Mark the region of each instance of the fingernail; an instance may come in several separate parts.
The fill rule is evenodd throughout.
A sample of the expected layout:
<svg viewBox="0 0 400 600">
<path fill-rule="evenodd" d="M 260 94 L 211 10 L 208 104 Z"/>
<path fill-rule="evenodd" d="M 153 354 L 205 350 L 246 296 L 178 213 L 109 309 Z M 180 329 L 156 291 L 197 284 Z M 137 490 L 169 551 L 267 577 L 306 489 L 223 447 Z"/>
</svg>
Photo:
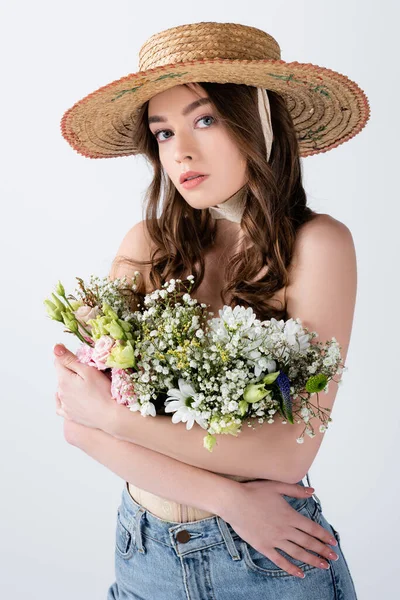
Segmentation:
<svg viewBox="0 0 400 600">
<path fill-rule="evenodd" d="M 305 577 L 305 573 L 303 572 L 298 571 L 297 574 L 298 577 L 304 579 Z"/>
<path fill-rule="evenodd" d="M 306 488 L 306 493 L 313 494 L 315 490 L 313 489 L 315 488 Z"/>
<path fill-rule="evenodd" d="M 53 348 L 55 354 L 60 356 L 64 354 L 65 352 L 65 347 L 61 344 L 56 344 Z"/>
</svg>

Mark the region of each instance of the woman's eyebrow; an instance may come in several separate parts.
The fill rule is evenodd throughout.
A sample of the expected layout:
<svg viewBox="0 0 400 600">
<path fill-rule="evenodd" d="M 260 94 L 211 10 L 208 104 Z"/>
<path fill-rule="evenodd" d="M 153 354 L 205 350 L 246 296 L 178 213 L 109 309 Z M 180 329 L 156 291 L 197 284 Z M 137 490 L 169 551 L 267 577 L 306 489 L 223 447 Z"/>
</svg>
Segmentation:
<svg viewBox="0 0 400 600">
<path fill-rule="evenodd" d="M 205 104 L 211 103 L 209 97 L 203 97 L 193 102 L 187 106 L 182 110 L 182 116 L 186 116 L 196 108 Z M 165 122 L 168 120 L 164 117 L 155 115 L 148 118 L 148 124 L 156 122 Z"/>
</svg>

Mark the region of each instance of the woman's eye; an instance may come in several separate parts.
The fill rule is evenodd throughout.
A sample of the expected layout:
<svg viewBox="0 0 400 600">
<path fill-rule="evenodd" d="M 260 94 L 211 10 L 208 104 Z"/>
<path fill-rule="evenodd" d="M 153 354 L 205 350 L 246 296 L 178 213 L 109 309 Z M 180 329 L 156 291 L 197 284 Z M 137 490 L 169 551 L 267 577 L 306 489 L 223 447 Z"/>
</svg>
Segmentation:
<svg viewBox="0 0 400 600">
<path fill-rule="evenodd" d="M 155 131 L 154 135 L 156 139 L 156 140 L 160 141 L 158 136 L 163 133 L 170 131 L 168 130 L 160 130 L 156 132 Z"/>
<path fill-rule="evenodd" d="M 215 121 L 214 117 L 210 116 L 212 115 L 208 115 L 203 117 L 202 117 L 197 120 L 196 123 L 197 123 L 203 120 L 208 119 L 212 119 L 210 120 Z"/>
<path fill-rule="evenodd" d="M 154 137 L 159 141 L 165 141 L 165 137 L 164 139 L 160 139 L 159 136 L 160 134 L 171 133 L 171 130 L 159 130 L 154 133 Z M 196 122 L 196 124 L 202 121 L 209 119 L 211 119 L 211 122 L 215 122 L 216 118 L 210 115 L 205 115 L 207 116 L 200 117 Z M 206 128 L 210 126 L 206 125 Z"/>
</svg>

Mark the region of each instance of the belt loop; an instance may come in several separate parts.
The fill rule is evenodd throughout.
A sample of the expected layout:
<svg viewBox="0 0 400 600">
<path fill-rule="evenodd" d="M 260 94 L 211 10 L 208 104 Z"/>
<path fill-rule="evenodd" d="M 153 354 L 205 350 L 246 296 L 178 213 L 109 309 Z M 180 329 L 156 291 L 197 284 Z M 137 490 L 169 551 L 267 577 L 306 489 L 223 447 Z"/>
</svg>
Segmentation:
<svg viewBox="0 0 400 600">
<path fill-rule="evenodd" d="M 313 494 L 313 498 L 314 497 L 319 508 L 319 510 L 322 514 L 322 507 L 321 502 L 317 495 L 315 494 Z"/>
<path fill-rule="evenodd" d="M 314 492 L 312 495 L 315 499 L 319 509 L 322 514 L 322 507 L 321 502 L 317 495 Z M 306 475 L 307 479 L 307 482 L 309 487 L 312 487 L 309 476 L 308 471 Z"/>
<path fill-rule="evenodd" d="M 228 550 L 233 560 L 241 560 L 240 554 L 239 556 L 236 546 L 231 534 L 225 521 L 217 515 L 217 522 L 225 543 Z"/>
<path fill-rule="evenodd" d="M 137 511 L 135 515 L 135 539 L 137 548 L 140 553 L 144 554 L 146 551 L 143 545 L 141 527 L 141 520 L 143 516 L 146 511 L 143 507 L 140 507 Z"/>
</svg>

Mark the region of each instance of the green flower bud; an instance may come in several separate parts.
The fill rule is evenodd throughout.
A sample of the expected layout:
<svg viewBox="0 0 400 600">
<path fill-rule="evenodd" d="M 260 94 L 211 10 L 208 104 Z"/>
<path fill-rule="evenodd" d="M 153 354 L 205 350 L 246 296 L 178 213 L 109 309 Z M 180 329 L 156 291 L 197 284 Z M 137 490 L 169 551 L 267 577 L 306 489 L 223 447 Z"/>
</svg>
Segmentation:
<svg viewBox="0 0 400 600">
<path fill-rule="evenodd" d="M 89 319 L 87 322 L 92 329 L 92 335 L 94 339 L 98 339 L 104 335 L 109 335 L 109 327 L 108 329 L 109 322 L 108 318 L 103 316 L 99 316 L 94 319 Z"/>
<path fill-rule="evenodd" d="M 71 312 L 67 312 L 63 311 L 61 313 L 63 317 L 64 323 L 68 329 L 74 333 L 78 333 L 78 324 Z"/>
<path fill-rule="evenodd" d="M 63 322 L 63 320 L 61 312 L 54 303 L 53 303 L 49 300 L 45 299 L 44 302 L 46 309 L 47 314 L 54 320 L 61 322 Z"/>
<path fill-rule="evenodd" d="M 263 377 L 262 382 L 267 385 L 273 383 L 279 375 L 280 371 L 275 372 L 271 373 L 270 373 Z"/>
<path fill-rule="evenodd" d="M 61 281 L 58 281 L 58 282 L 55 289 L 57 294 L 62 297 L 65 297 L 65 290 L 62 284 L 61 285 Z"/>
<path fill-rule="evenodd" d="M 125 338 L 124 330 L 122 328 L 119 323 L 115 320 L 114 319 L 111 323 L 106 326 L 111 337 L 116 340 L 121 340 Z"/>
<path fill-rule="evenodd" d="M 264 384 L 261 383 L 257 384 L 250 384 L 246 387 L 244 391 L 243 398 L 247 403 L 251 403 L 258 402 L 270 393 L 268 390 L 265 390 Z"/>
<path fill-rule="evenodd" d="M 249 404 L 245 400 L 241 400 L 240 402 L 239 400 L 239 411 L 242 417 L 243 416 L 246 414 Z"/>
<path fill-rule="evenodd" d="M 131 324 L 125 321 L 117 319 L 120 325 L 127 334 L 131 329 Z"/>
<path fill-rule="evenodd" d="M 101 337 L 100 328 L 98 321 L 99 316 L 98 318 L 94 319 L 89 319 L 87 322 L 91 329 L 91 332 L 93 339 L 98 339 Z"/>
<path fill-rule="evenodd" d="M 60 301 L 58 297 L 53 293 L 52 292 L 52 296 L 55 303 L 58 309 L 61 311 L 65 310 L 66 307 L 64 303 Z"/>
<path fill-rule="evenodd" d="M 203 438 L 203 444 L 204 448 L 205 448 L 211 452 L 213 448 L 216 443 L 216 439 L 213 435 L 209 434 Z"/>
<path fill-rule="evenodd" d="M 311 377 L 307 380 L 306 385 L 305 387 L 307 392 L 314 393 L 319 392 L 323 390 L 326 386 L 328 382 L 328 379 L 326 375 L 322 374 L 318 374 Z"/>
<path fill-rule="evenodd" d="M 104 302 L 102 306 L 102 310 L 104 314 L 108 317 L 113 320 L 118 320 L 118 316 L 112 308 L 108 304 Z"/>
</svg>

